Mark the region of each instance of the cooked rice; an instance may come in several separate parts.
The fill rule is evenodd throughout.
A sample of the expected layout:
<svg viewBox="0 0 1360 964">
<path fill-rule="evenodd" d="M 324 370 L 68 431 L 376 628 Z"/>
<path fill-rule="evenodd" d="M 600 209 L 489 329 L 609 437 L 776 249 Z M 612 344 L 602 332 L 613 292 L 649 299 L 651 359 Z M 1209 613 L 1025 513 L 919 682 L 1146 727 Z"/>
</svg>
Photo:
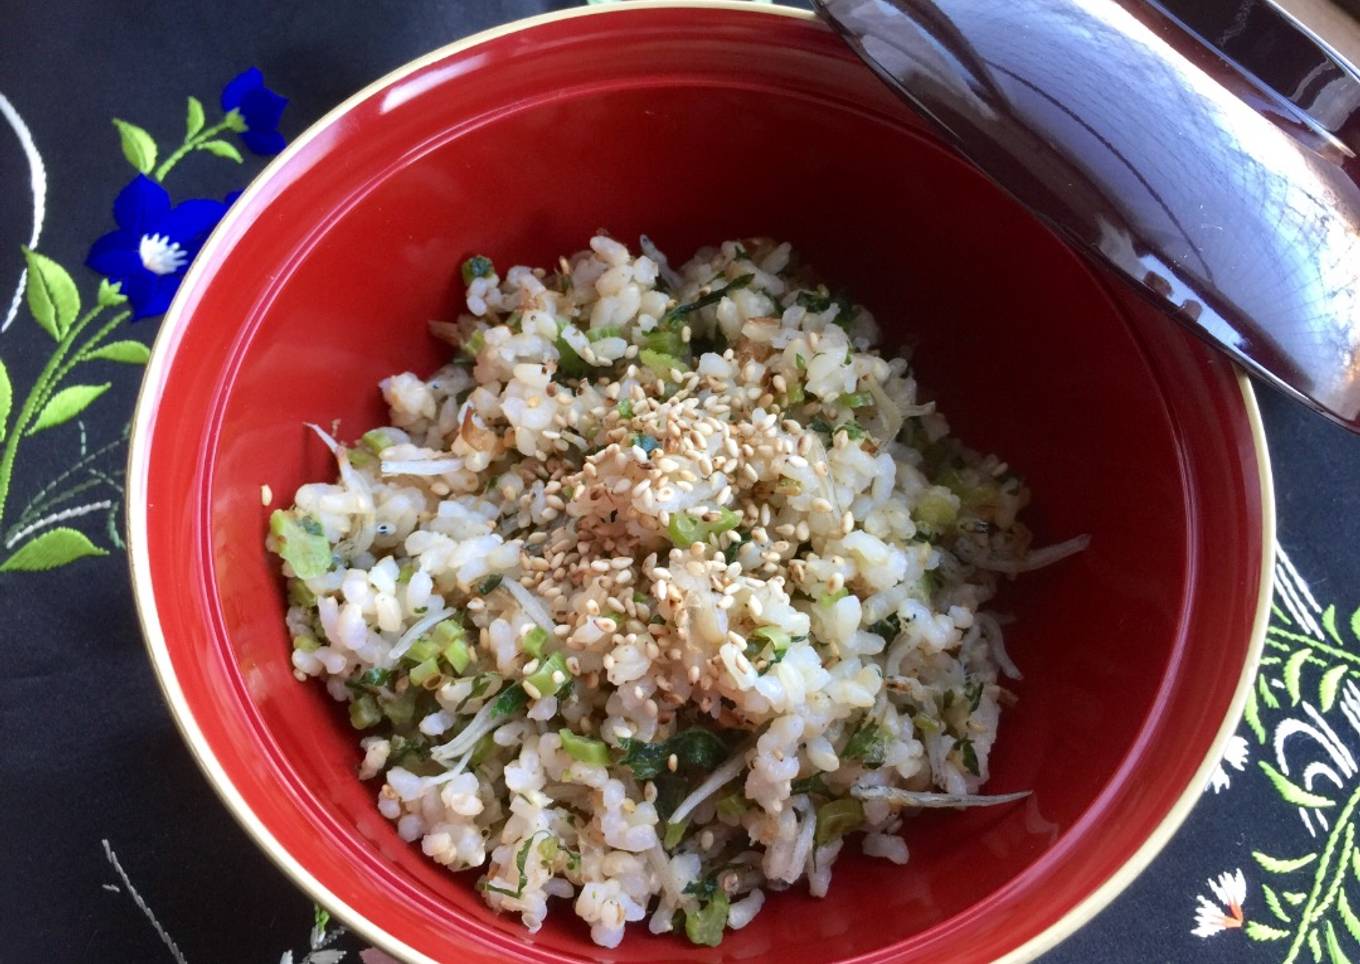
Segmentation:
<svg viewBox="0 0 1360 964">
<path fill-rule="evenodd" d="M 835 858 L 851 836 L 868 855 L 906 864 L 903 817 L 919 807 L 1008 803 L 981 795 L 1003 700 L 1000 671 L 1018 675 L 1001 642 L 1000 621 L 983 610 L 1000 579 L 1082 546 L 1029 554 L 1029 532 L 1016 520 L 1029 492 L 1003 462 L 957 445 L 933 404 L 921 401 L 906 360 L 878 355 L 871 314 L 810 281 L 788 246 L 759 238 L 702 250 L 676 274 L 645 237 L 640 257 L 603 233 L 553 271 L 516 266 L 502 276 L 480 257 L 464 265 L 469 315 L 431 330 L 460 348 L 455 359 L 428 379 L 404 372 L 381 382 L 391 423 L 344 447 L 317 429 L 338 457 L 340 481 L 302 485 L 290 510 L 275 512 L 268 545 L 285 558 L 295 675 L 320 678 L 362 731 L 360 778 L 382 780 L 377 806 L 404 838 L 450 869 L 483 868 L 478 884 L 489 904 L 538 930 L 553 896 L 568 899 L 599 945 L 616 947 L 629 920 L 709 945 L 753 919 L 766 895 L 806 879 L 812 894 L 826 894 Z"/>
</svg>

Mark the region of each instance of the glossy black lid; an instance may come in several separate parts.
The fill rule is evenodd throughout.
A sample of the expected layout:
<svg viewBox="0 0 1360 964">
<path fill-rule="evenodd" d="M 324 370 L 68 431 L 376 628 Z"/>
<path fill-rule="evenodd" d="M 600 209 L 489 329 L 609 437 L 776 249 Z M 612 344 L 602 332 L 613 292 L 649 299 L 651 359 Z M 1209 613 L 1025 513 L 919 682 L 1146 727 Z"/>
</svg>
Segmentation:
<svg viewBox="0 0 1360 964">
<path fill-rule="evenodd" d="M 1256 373 L 1355 431 L 1360 431 L 1360 83 L 1351 67 L 1272 6 L 1247 4 L 1253 15 L 1214 36 L 1211 16 L 1187 24 L 1149 0 L 816 0 L 815 4 L 871 66 L 973 163 L 1076 245 L 1102 260 L 1166 310 Z"/>
</svg>

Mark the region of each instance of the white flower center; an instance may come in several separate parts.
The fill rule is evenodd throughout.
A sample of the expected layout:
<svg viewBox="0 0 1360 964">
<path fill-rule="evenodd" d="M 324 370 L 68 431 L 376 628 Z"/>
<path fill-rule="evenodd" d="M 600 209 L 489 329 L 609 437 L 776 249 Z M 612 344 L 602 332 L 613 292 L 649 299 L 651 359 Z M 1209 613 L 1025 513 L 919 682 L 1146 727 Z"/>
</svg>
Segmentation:
<svg viewBox="0 0 1360 964">
<path fill-rule="evenodd" d="M 138 253 L 143 266 L 148 270 L 158 275 L 165 275 L 173 273 L 184 266 L 188 259 L 187 253 L 183 251 L 178 243 L 170 241 L 169 237 L 159 234 L 151 234 L 142 236 L 139 246 Z"/>
</svg>

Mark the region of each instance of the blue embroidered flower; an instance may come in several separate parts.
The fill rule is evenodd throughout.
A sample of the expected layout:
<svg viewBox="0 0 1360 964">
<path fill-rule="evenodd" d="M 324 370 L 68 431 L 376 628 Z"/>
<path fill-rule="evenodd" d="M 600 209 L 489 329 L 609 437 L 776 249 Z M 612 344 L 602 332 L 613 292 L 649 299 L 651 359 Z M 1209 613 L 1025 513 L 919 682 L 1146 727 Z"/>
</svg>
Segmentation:
<svg viewBox="0 0 1360 964">
<path fill-rule="evenodd" d="M 221 91 L 220 106 L 224 112 L 237 110 L 247 127 L 239 136 L 252 153 L 272 156 L 282 150 L 287 142 L 277 129 L 288 99 L 265 87 L 262 74 L 258 68 L 252 67 L 232 79 Z"/>
<path fill-rule="evenodd" d="M 118 229 L 102 236 L 92 245 L 86 260 L 88 266 L 104 275 L 112 282 L 119 282 L 133 309 L 133 320 L 161 314 L 167 309 L 187 267 L 228 207 L 225 202 L 209 199 L 190 199 L 173 206 L 165 189 L 146 175 L 139 175 L 118 194 L 112 209 Z"/>
</svg>

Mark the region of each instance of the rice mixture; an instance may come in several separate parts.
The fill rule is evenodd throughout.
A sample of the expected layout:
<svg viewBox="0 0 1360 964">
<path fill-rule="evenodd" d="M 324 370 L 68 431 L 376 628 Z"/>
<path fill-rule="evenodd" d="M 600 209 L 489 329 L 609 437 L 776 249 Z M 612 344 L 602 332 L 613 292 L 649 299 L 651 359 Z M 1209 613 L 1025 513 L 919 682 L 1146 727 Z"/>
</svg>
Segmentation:
<svg viewBox="0 0 1360 964">
<path fill-rule="evenodd" d="M 787 245 L 756 238 L 701 251 L 677 273 L 644 236 L 638 257 L 603 233 L 553 271 L 516 266 L 503 274 L 481 256 L 463 265 L 469 315 L 431 328 L 460 351 L 429 380 L 403 372 L 380 383 L 392 421 L 344 447 L 317 428 L 339 461 L 339 482 L 302 485 L 293 508 L 272 514 L 268 545 L 284 559 L 296 675 L 321 678 L 362 736 L 361 778 L 381 780 L 377 806 L 404 838 L 450 869 L 481 868 L 478 887 L 490 905 L 537 931 L 554 896 L 568 902 L 601 946 L 617 946 L 629 920 L 709 946 L 753 920 L 769 893 L 800 882 L 824 896 L 843 847 L 904 865 L 903 817 L 919 807 L 1003 804 L 1024 794 L 981 797 L 1001 706 L 1013 698 L 997 678 L 1019 675 L 1003 648 L 998 618 L 983 610 L 999 580 L 1081 548 L 1082 539 L 1034 553 L 1018 516 L 1029 494 L 1004 463 L 957 445 L 932 403 L 920 401 L 906 360 L 879 355 L 870 313 L 813 281 Z"/>
</svg>

